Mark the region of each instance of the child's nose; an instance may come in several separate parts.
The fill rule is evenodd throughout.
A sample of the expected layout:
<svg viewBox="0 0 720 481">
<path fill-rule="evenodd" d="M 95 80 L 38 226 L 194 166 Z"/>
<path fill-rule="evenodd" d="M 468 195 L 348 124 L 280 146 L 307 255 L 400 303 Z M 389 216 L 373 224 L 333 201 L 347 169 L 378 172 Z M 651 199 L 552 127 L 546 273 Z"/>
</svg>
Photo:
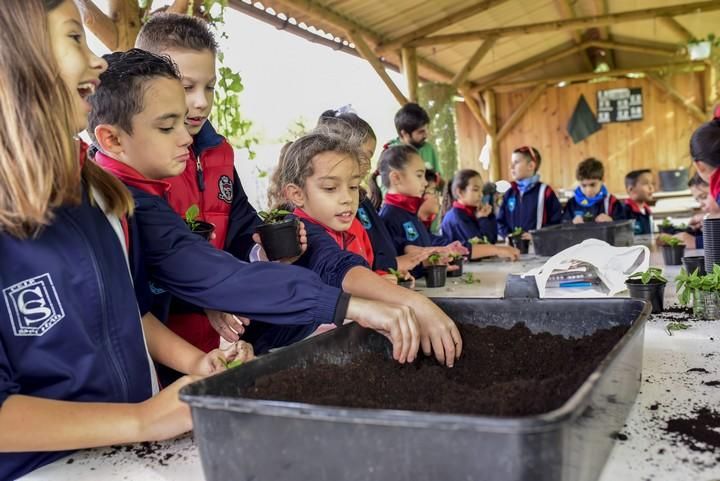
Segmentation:
<svg viewBox="0 0 720 481">
<path fill-rule="evenodd" d="M 208 103 L 204 93 L 200 92 L 196 92 L 192 97 L 192 101 L 193 105 L 196 109 L 204 109 L 207 107 Z"/>
<path fill-rule="evenodd" d="M 192 143 L 193 140 L 191 136 L 186 128 L 178 129 L 179 133 L 180 132 L 179 136 L 180 134 L 178 145 L 182 147 L 188 148 Z"/>
</svg>

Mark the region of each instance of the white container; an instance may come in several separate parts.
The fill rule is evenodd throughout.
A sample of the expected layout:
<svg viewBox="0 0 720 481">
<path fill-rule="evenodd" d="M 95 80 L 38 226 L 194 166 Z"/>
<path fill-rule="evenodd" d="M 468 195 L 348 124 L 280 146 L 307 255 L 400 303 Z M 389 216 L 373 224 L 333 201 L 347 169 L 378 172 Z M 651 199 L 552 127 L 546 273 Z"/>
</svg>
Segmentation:
<svg viewBox="0 0 720 481">
<path fill-rule="evenodd" d="M 688 52 L 691 60 L 703 60 L 709 58 L 711 51 L 711 41 L 704 41 L 698 43 L 688 44 Z"/>
</svg>

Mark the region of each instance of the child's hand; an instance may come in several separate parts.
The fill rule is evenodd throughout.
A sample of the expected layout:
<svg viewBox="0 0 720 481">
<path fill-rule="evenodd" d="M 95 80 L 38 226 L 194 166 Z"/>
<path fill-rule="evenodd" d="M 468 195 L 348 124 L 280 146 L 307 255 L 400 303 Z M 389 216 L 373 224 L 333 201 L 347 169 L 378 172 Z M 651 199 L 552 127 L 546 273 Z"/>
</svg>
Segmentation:
<svg viewBox="0 0 720 481">
<path fill-rule="evenodd" d="M 224 339 L 229 342 L 234 342 L 238 341 L 244 332 L 246 326 L 250 324 L 250 319 L 244 317 L 218 311 L 206 309 L 205 312 L 212 326 L 220 335 Z"/>
<path fill-rule="evenodd" d="M 285 264 L 292 264 L 298 260 L 307 250 L 307 232 L 304 224 L 302 221 L 298 221 L 298 239 L 301 250 L 300 255 L 295 257 L 279 259 L 278 262 Z M 254 242 L 261 247 L 258 253 L 260 260 L 265 261 L 269 261 L 262 245 L 261 239 L 259 234 L 255 233 L 252 237 Z"/>
<path fill-rule="evenodd" d="M 493 209 L 491 205 L 489 204 L 484 204 L 476 211 L 476 216 L 478 219 L 487 217 L 491 214 Z"/>
<path fill-rule="evenodd" d="M 398 281 L 396 276 L 392 274 L 388 273 L 384 273 L 386 274 L 379 274 L 383 279 L 391 283 L 392 284 L 397 285 Z"/>
<path fill-rule="evenodd" d="M 463 344 L 459 331 L 455 323 L 436 305 L 431 301 L 423 296 L 419 296 L 418 301 L 413 303 L 420 330 L 421 344 L 423 352 L 428 356 L 434 353 L 437 360 L 448 367 L 453 367 L 454 363 L 461 355 Z"/>
<path fill-rule="evenodd" d="M 681 232 L 673 235 L 673 237 L 681 240 L 685 245 L 687 249 L 696 249 L 696 240 L 694 236 L 686 232 Z"/>
<path fill-rule="evenodd" d="M 528 232 L 523 232 L 521 235 L 521 239 L 526 240 L 532 240 L 532 237 L 530 233 Z"/>
<path fill-rule="evenodd" d="M 459 241 L 455 241 L 445 246 L 438 248 L 432 248 L 437 252 L 443 254 L 449 255 L 451 254 L 468 255 L 469 253 L 468 249 L 461 243 Z"/>
<path fill-rule="evenodd" d="M 426 259 L 430 255 L 432 251 L 423 249 L 411 252 L 403 255 L 396 258 L 397 264 L 397 270 L 401 272 L 407 272 L 411 270 Z"/>
<path fill-rule="evenodd" d="M 613 218 L 606 214 L 602 213 L 595 218 L 595 221 L 601 223 L 608 222 L 612 222 L 613 220 Z"/>
<path fill-rule="evenodd" d="M 512 261 L 517 261 L 520 255 L 520 251 L 516 248 L 509 246 L 495 245 L 496 250 L 495 254 L 499 257 L 508 259 Z"/>
<path fill-rule="evenodd" d="M 236 361 L 246 362 L 254 359 L 254 353 L 252 345 L 243 341 L 239 341 L 230 346 L 229 350 L 215 349 L 206 354 L 204 354 L 195 362 L 191 368 L 191 374 L 206 376 L 219 373 L 227 369 L 226 365 L 231 362 Z"/>
<path fill-rule="evenodd" d="M 192 430 L 192 420 L 189 405 L 179 400 L 179 390 L 186 385 L 202 378 L 198 376 L 183 376 L 151 398 L 136 405 L 138 425 L 137 441 L 160 441 L 172 438 Z"/>
<path fill-rule="evenodd" d="M 584 220 L 582 216 L 578 215 L 574 217 L 572 221 L 573 224 L 580 224 L 584 223 Z"/>
<path fill-rule="evenodd" d="M 688 223 L 689 227 L 694 230 L 698 230 L 702 229 L 703 225 L 703 221 L 705 216 L 705 212 L 701 212 L 692 216 Z"/>
</svg>

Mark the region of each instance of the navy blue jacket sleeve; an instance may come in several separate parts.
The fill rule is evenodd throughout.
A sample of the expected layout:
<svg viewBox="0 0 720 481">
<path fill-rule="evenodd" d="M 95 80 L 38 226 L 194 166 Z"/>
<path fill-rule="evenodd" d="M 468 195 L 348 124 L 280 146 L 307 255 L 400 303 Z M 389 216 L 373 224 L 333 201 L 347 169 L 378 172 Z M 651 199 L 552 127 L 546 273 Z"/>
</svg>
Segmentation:
<svg viewBox="0 0 720 481">
<path fill-rule="evenodd" d="M 342 283 L 347 272 L 354 267 L 360 266 L 369 268 L 368 264 L 361 256 L 341 249 L 339 245 L 334 241 L 320 225 L 305 221 L 308 238 L 308 249 L 295 264 L 311 270 L 318 275 L 326 284 L 342 289 Z"/>
<path fill-rule="evenodd" d="M 616 198 L 614 198 L 615 201 L 613 206 L 609 215 L 615 220 L 622 220 L 632 218 L 627 216 L 626 211 L 623 205 L 623 203 Z"/>
<path fill-rule="evenodd" d="M 551 191 L 545 202 L 545 208 L 547 215 L 547 220 L 546 225 L 551 225 L 560 224 L 563 220 L 563 210 L 559 200 L 557 196 L 554 191 Z"/>
<path fill-rule="evenodd" d="M 498 211 L 497 218 L 497 231 L 499 235 L 506 238 L 511 230 L 510 219 L 508 218 L 509 214 L 507 207 L 507 202 L 509 195 L 509 191 L 503 195 L 503 202 Z"/>
<path fill-rule="evenodd" d="M 243 260 L 248 261 L 250 251 L 255 244 L 252 238 L 252 236 L 257 226 L 261 224 L 261 220 L 253 207 L 248 200 L 247 196 L 243 188 L 237 172 L 234 169 L 233 193 L 233 197 L 227 235 L 225 243 L 225 249 L 236 257 Z"/>
<path fill-rule="evenodd" d="M 576 207 L 576 202 L 574 198 L 570 198 L 567 202 L 565 208 L 562 213 L 562 222 L 571 222 L 575 216 L 574 211 L 575 213 Z"/>
<path fill-rule="evenodd" d="M 486 236 L 491 244 L 496 244 L 498 236 L 497 226 L 497 222 L 495 214 L 490 214 L 489 216 L 482 218 L 478 219 L 479 232 L 480 230 L 478 237 L 481 239 Z"/>
<path fill-rule="evenodd" d="M 300 267 L 263 262 L 249 264 L 238 260 L 228 253 L 215 248 L 209 243 L 190 231 L 181 219 L 162 198 L 131 188 L 136 202 L 135 216 L 138 227 L 145 261 L 150 279 L 160 287 L 186 302 L 209 309 L 238 314 L 256 320 L 276 324 L 309 324 L 315 322 L 330 323 L 334 321 L 336 307 L 341 293 L 340 289 L 324 284 L 316 274 Z"/>
</svg>

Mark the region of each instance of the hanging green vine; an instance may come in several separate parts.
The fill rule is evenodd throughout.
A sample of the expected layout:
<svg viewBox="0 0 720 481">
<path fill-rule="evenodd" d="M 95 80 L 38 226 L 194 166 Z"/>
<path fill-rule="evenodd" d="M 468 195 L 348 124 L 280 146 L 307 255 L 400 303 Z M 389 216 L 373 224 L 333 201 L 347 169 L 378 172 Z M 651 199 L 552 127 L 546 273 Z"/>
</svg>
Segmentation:
<svg viewBox="0 0 720 481">
<path fill-rule="evenodd" d="M 446 179 L 450 179 L 457 169 L 458 161 L 457 142 L 455 124 L 455 108 L 454 101 L 455 91 L 449 84 L 426 82 L 420 86 L 418 91 L 419 101 L 430 117 L 430 140 L 436 148 L 439 160 L 441 176 Z"/>
</svg>

